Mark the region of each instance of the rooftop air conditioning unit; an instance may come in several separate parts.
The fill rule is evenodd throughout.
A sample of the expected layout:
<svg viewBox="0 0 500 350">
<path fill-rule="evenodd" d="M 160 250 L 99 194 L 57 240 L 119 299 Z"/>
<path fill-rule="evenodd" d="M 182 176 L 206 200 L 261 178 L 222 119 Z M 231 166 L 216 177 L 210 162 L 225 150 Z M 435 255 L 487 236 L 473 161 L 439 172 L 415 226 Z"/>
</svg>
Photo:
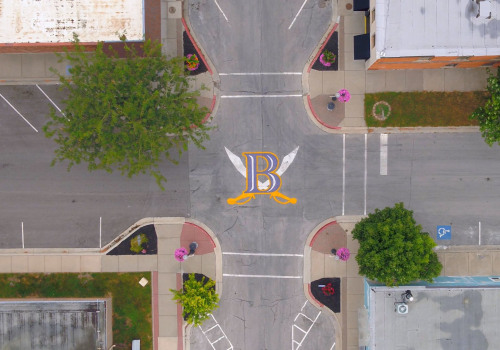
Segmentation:
<svg viewBox="0 0 500 350">
<path fill-rule="evenodd" d="M 395 303 L 396 309 L 395 311 L 399 314 L 407 314 L 408 312 L 408 306 L 407 304 L 402 302 L 397 302 L 399 303 Z"/>
</svg>

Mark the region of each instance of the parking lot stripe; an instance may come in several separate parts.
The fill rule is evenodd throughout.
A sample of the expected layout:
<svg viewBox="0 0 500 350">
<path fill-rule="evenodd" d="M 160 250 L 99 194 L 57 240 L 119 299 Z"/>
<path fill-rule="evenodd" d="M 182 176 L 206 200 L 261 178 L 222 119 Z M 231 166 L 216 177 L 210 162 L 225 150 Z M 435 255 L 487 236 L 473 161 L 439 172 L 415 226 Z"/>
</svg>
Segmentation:
<svg viewBox="0 0 500 350">
<path fill-rule="evenodd" d="M 236 274 L 223 274 L 224 277 L 238 277 L 257 278 L 272 278 L 291 279 L 299 279 L 303 277 L 301 276 L 294 276 L 274 275 L 254 275 Z"/>
<path fill-rule="evenodd" d="M 16 112 L 26 123 L 30 125 L 31 128 L 37 132 L 39 131 L 22 115 L 2 94 L 0 94 L 0 97 Z"/>
<path fill-rule="evenodd" d="M 219 5 L 217 1 L 218 0 L 214 0 L 215 3 L 219 10 L 222 14 L 227 22 L 228 22 L 228 19 L 223 11 Z"/>
<path fill-rule="evenodd" d="M 102 217 L 100 217 L 99 224 L 99 248 L 102 248 Z"/>
<path fill-rule="evenodd" d="M 303 4 L 302 5 L 296 15 L 288 28 L 290 30 L 300 13 L 305 5 L 307 1 L 308 0 L 304 0 Z"/>
<path fill-rule="evenodd" d="M 478 245 L 481 245 L 481 223 L 479 220 L 479 225 L 478 229 L 479 233 L 479 240 Z"/>
<path fill-rule="evenodd" d="M 388 134 L 380 134 L 380 175 L 386 175 L 388 174 L 387 170 L 388 156 Z"/>
<path fill-rule="evenodd" d="M 233 255 L 252 256 L 268 256 L 273 257 L 271 256 L 282 257 L 303 257 L 303 254 L 284 254 L 264 253 L 248 253 L 230 252 L 224 252 L 221 254 L 226 255 Z"/>
<path fill-rule="evenodd" d="M 23 250 L 25 248 L 24 241 L 24 227 L 23 222 L 21 222 L 22 238 L 22 246 Z"/>
<path fill-rule="evenodd" d="M 43 94 L 52 104 L 65 118 L 66 116 L 62 111 L 55 103 L 44 91 L 37 83 L 36 86 Z"/>
</svg>

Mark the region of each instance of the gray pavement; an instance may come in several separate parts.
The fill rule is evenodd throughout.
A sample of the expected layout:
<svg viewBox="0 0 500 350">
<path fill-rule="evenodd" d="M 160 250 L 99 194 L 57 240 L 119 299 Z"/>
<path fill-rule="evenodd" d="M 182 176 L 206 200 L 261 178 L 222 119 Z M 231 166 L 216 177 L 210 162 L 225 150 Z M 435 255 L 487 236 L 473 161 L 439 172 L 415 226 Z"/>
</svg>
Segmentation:
<svg viewBox="0 0 500 350">
<path fill-rule="evenodd" d="M 0 92 L 11 105 L 0 99 L 0 198 L 0 234 L 3 239 L 0 244 L 1 248 L 22 248 L 22 227 L 24 231 L 25 247 L 99 247 L 100 229 L 102 236 L 101 241 L 103 246 L 135 222 L 145 217 L 168 216 L 189 216 L 189 185 L 186 177 L 188 160 L 186 152 L 177 165 L 165 162 L 160 166 L 167 179 L 166 191 L 162 193 L 153 179 L 145 175 L 130 179 L 117 173 L 110 174 L 102 171 L 89 173 L 84 165 L 75 165 L 69 173 L 64 162 L 50 167 L 54 154 L 55 144 L 44 136 L 42 128 L 46 121 L 50 102 L 35 85 L 6 86 L 2 85 Z M 64 94 L 54 86 L 41 85 L 43 90 L 58 106 Z M 12 106 L 30 123 L 34 129 L 14 110 Z"/>
<path fill-rule="evenodd" d="M 469 203 L 471 194 L 498 196 L 498 192 L 491 185 L 487 194 L 482 186 L 483 166 L 492 179 L 496 173 L 497 148 L 488 150 L 478 133 L 464 135 L 389 135 L 387 148 L 387 175 L 381 175 L 380 135 L 328 135 L 310 122 L 301 97 L 283 95 L 296 95 L 298 91 L 294 76 L 266 74 L 284 72 L 301 72 L 317 41 L 325 31 L 333 11 L 310 3 L 294 24 L 292 36 L 287 29 L 294 17 L 289 13 L 294 6 L 274 2 L 221 4 L 228 23 L 214 4 L 209 2 L 192 2 L 189 8 L 189 18 L 196 37 L 219 73 L 220 103 L 213 123 L 214 129 L 204 151 L 190 149 L 189 158 L 192 217 L 205 223 L 217 233 L 223 252 L 241 254 L 237 257 L 224 255 L 223 276 L 224 290 L 220 307 L 214 314 L 235 349 L 281 348 L 289 346 L 293 327 L 293 318 L 301 306 L 303 262 L 301 257 L 281 256 L 275 254 L 300 254 L 307 236 L 320 221 L 339 215 L 363 215 L 378 208 L 403 200 L 432 235 L 440 219 L 453 222 L 453 239 L 446 244 L 469 244 L 466 224 L 462 219 L 479 215 L 493 227 L 498 224 L 492 211 L 499 204 Z M 227 198 L 236 197 L 245 189 L 245 179 L 238 173 L 224 151 L 224 146 L 240 157 L 243 152 L 272 151 L 281 159 L 298 146 L 300 147 L 294 162 L 282 176 L 283 183 L 280 192 L 287 196 L 297 198 L 297 204 L 279 205 L 267 196 L 259 196 L 242 206 L 233 206 L 226 203 Z M 351 72 L 345 75 L 346 87 L 354 92 L 353 100 L 365 92 L 365 81 L 354 65 L 350 65 Z M 428 210 L 428 198 L 451 195 L 444 185 L 448 185 L 455 191 L 453 196 Z M 191 345 L 201 349 L 210 349 L 210 344 L 202 341 L 202 334 L 194 331 Z M 450 185 L 450 179 L 460 174 L 472 179 L 467 187 Z M 317 337 L 312 345 L 316 348 L 331 348 L 332 338 Z M 345 113 L 357 117 L 362 104 L 352 103 Z M 320 329 L 333 321 L 330 314 L 316 324 Z M 425 175 L 439 179 L 426 186 L 421 181 Z M 346 300 L 349 309 L 360 299 L 357 293 L 354 301 Z M 250 75 L 225 75 L 230 73 L 254 73 Z M 274 97 L 255 95 L 279 95 Z"/>
<path fill-rule="evenodd" d="M 242 76 L 220 76 L 221 99 L 213 124 L 215 128 L 205 151 L 190 149 L 189 157 L 192 215 L 216 231 L 224 252 L 272 254 L 301 254 L 307 233 L 320 221 L 332 214 L 331 202 L 318 184 L 322 181 L 335 182 L 324 178 L 333 165 L 323 160 L 330 158 L 335 140 L 312 125 L 307 118 L 301 96 L 300 76 L 258 74 Z M 254 3 L 240 1 L 221 4 L 229 22 L 225 20 L 213 2 L 203 2 L 189 8 L 189 18 L 195 34 L 219 73 L 262 73 L 301 72 L 317 41 L 329 25 L 332 14 L 332 6 L 319 7 L 320 3 L 309 3 L 303 10 L 290 30 L 288 28 L 302 5 L 301 0 L 291 3 L 262 1 Z M 229 257 L 224 255 L 223 283 L 224 287 L 220 307 L 214 314 L 235 349 L 273 349 L 293 347 L 292 341 L 294 321 L 305 301 L 302 279 L 303 261 L 302 257 L 258 256 Z M 241 152 L 262 150 L 274 152 L 281 159 L 300 145 L 296 158 L 282 178 L 283 182 L 280 192 L 285 195 L 299 198 L 296 205 L 279 205 L 267 196 L 259 196 L 244 206 L 229 206 L 226 201 L 228 197 L 236 197 L 245 189 L 245 179 L 234 168 L 224 150 L 225 146 L 241 158 Z M 306 349 L 331 348 L 335 340 L 332 329 L 332 315 L 322 312 L 303 344 Z M 210 343 L 201 341 L 202 335 L 193 330 L 192 346 L 198 349 L 211 349 Z M 276 97 L 254 97 L 260 95 L 300 95 Z M 316 164 L 311 155 L 323 161 Z M 235 95 L 239 98 L 226 98 Z"/>
</svg>

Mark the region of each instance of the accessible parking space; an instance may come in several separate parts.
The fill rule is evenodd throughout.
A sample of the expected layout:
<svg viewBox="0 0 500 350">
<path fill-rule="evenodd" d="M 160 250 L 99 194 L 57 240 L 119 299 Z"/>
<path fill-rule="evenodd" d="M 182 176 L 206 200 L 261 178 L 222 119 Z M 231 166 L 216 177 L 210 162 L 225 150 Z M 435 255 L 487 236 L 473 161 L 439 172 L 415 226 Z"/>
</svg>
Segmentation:
<svg viewBox="0 0 500 350">
<path fill-rule="evenodd" d="M 487 245 L 500 244 L 500 220 L 497 214 L 499 205 L 500 189 L 495 185 L 500 179 L 500 157 L 497 146 L 490 148 L 484 142 L 479 133 L 448 134 L 439 134 L 387 135 L 387 146 L 384 151 L 383 138 L 376 142 L 379 135 L 370 135 L 369 141 L 368 174 L 368 212 L 387 206 L 392 206 L 397 202 L 404 202 L 406 208 L 413 210 L 416 221 L 441 245 Z M 450 227 L 450 232 L 442 231 L 439 238 L 438 227 Z M 385 174 L 381 174 L 383 161 Z"/>
</svg>

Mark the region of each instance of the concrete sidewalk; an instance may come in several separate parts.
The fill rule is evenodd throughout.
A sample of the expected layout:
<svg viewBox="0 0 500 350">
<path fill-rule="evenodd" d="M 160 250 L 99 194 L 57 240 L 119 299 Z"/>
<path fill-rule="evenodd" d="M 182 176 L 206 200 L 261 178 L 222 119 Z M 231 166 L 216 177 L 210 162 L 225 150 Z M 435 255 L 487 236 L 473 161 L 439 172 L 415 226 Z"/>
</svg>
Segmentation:
<svg viewBox="0 0 500 350">
<path fill-rule="evenodd" d="M 358 274 L 359 269 L 355 259 L 359 246 L 358 242 L 352 239 L 351 231 L 362 216 L 345 216 L 327 220 L 319 225 L 311 234 L 306 243 L 304 258 L 304 282 L 307 286 L 313 281 L 322 278 L 341 277 L 341 312 L 335 315 L 341 328 L 335 330 L 335 334 L 339 336 L 337 343 L 342 350 L 358 350 L 358 309 L 364 306 L 364 278 Z M 500 275 L 500 246 L 476 246 L 444 247 L 440 246 L 436 248 L 439 259 L 443 266 L 441 276 L 483 276 Z M 347 262 L 336 260 L 328 250 L 345 246 L 351 251 L 351 256 Z M 331 311 L 314 300 L 311 301 L 323 310 Z"/>
<path fill-rule="evenodd" d="M 340 132 L 344 133 L 351 128 L 364 128 L 366 133 L 366 124 L 364 120 L 364 94 L 389 91 L 401 92 L 414 91 L 476 91 L 486 89 L 486 81 L 487 75 L 486 68 L 472 68 L 468 69 L 458 68 L 414 70 L 366 71 L 364 60 L 354 60 L 353 36 L 364 33 L 364 13 L 346 9 L 347 0 L 339 0 L 337 11 L 340 20 L 336 29 L 339 35 L 339 52 L 338 59 L 339 71 L 318 71 L 312 69 L 305 79 L 307 82 L 304 86 L 304 93 L 310 96 L 312 110 L 309 114 L 312 121 L 322 129 L 328 132 Z M 346 103 L 336 103 L 336 108 L 332 111 L 328 111 L 326 106 L 332 96 L 339 90 L 345 88 L 351 93 L 351 100 Z M 320 42 L 315 53 L 322 48 L 324 42 Z M 336 130 L 339 126 L 343 130 Z"/>
<path fill-rule="evenodd" d="M 98 249 L 73 249 L 69 250 L 49 249 L 30 249 L 0 250 L 0 273 L 51 273 L 66 272 L 70 273 L 97 272 L 152 272 L 152 282 L 153 335 L 154 349 L 161 350 L 186 349 L 189 341 L 182 317 L 182 311 L 179 305 L 172 300 L 170 289 L 181 289 L 182 273 L 201 273 L 216 281 L 216 290 L 221 295 L 222 281 L 222 256 L 219 244 L 215 236 L 207 227 L 200 223 L 182 218 L 155 218 L 154 222 L 158 240 L 158 255 L 126 255 L 116 256 L 106 255 Z M 190 257 L 181 263 L 174 258 L 174 250 L 184 245 L 186 249 L 191 241 L 199 242 L 199 246 L 194 256 Z M 116 246 L 129 235 L 124 235 L 119 242 L 114 242 L 113 246 Z"/>
</svg>

